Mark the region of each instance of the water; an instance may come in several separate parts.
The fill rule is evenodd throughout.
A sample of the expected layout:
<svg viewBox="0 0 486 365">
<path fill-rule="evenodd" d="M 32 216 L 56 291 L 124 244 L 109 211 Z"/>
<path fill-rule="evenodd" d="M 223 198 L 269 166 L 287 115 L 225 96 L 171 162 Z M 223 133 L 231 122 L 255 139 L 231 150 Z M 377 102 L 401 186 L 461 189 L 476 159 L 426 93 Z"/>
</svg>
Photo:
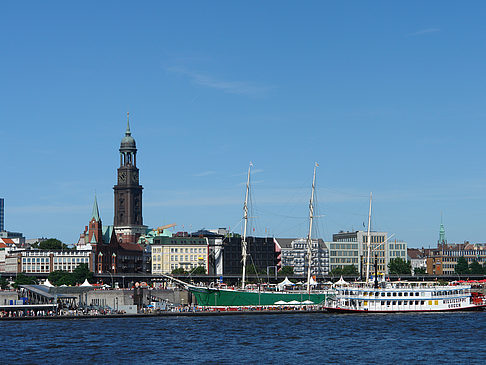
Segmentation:
<svg viewBox="0 0 486 365">
<path fill-rule="evenodd" d="M 316 363 L 376 363 L 380 364 L 425 363 L 429 364 L 446 363 L 483 364 L 486 360 L 486 312 L 472 313 L 456 313 L 400 314 L 316 314 L 198 317 L 115 318 L 111 319 L 15 321 L 0 322 L 0 337 L 2 345 L 3 363 L 103 363 L 110 364 L 133 363 L 199 363 L 212 364 L 249 363 L 274 363 L 285 364 L 311 362 Z"/>
</svg>

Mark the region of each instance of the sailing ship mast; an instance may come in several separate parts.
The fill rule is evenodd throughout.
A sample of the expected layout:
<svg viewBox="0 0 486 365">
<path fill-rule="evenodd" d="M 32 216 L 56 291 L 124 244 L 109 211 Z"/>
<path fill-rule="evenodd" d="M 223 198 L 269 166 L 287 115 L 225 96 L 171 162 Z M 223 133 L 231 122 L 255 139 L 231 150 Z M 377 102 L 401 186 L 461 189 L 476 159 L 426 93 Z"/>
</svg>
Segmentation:
<svg viewBox="0 0 486 365">
<path fill-rule="evenodd" d="M 367 239 L 367 254 L 366 275 L 366 283 L 368 282 L 369 278 L 370 265 L 371 245 L 371 237 L 370 226 L 371 222 L 372 204 L 372 193 L 370 193 L 370 197 L 369 214 L 368 220 Z"/>
<path fill-rule="evenodd" d="M 311 265 L 312 267 L 312 242 L 311 237 L 312 229 L 314 214 L 313 204 L 314 198 L 315 185 L 316 171 L 317 167 L 319 166 L 317 162 L 315 164 L 313 176 L 312 189 L 309 207 L 309 228 L 307 240 L 308 256 L 308 261 L 307 284 L 307 292 L 310 293 Z"/>
<path fill-rule="evenodd" d="M 247 247 L 246 236 L 247 232 L 248 212 L 248 199 L 249 195 L 250 175 L 250 171 L 252 166 L 254 165 L 250 162 L 248 171 L 246 188 L 246 192 L 244 206 L 243 211 L 244 209 L 244 228 L 243 235 L 241 243 L 242 249 L 242 289 L 245 289 L 246 265 L 247 253 Z"/>
</svg>

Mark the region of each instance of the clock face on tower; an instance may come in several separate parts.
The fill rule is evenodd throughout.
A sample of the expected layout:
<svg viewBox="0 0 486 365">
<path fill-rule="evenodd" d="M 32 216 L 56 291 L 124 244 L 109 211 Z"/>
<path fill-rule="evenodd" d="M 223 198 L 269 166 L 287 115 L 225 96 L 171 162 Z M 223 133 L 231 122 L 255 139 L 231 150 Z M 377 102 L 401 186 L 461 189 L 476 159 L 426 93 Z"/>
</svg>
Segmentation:
<svg viewBox="0 0 486 365">
<path fill-rule="evenodd" d="M 138 172 L 136 171 L 135 170 L 132 174 L 131 179 L 132 177 L 132 183 L 138 184 Z"/>
<path fill-rule="evenodd" d="M 118 177 L 120 182 L 124 182 L 122 183 L 126 182 L 126 176 L 127 176 L 125 171 L 121 171 L 120 173 L 119 171 Z"/>
</svg>

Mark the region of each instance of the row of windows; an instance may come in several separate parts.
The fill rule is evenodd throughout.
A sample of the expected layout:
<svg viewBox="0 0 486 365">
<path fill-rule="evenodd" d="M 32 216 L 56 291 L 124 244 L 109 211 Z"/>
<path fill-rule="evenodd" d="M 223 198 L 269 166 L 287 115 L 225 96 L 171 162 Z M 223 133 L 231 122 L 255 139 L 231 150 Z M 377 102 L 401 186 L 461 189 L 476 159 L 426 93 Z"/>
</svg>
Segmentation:
<svg viewBox="0 0 486 365">
<path fill-rule="evenodd" d="M 204 261 L 204 257 L 196 255 L 171 255 L 170 258 L 171 261 L 196 261 L 194 260 Z"/>
<path fill-rule="evenodd" d="M 330 261 L 332 263 L 353 263 L 357 264 L 358 262 L 358 258 L 331 258 Z"/>
<path fill-rule="evenodd" d="M 330 256 L 353 256 L 357 257 L 358 255 L 358 251 L 331 251 L 330 254 Z"/>
</svg>

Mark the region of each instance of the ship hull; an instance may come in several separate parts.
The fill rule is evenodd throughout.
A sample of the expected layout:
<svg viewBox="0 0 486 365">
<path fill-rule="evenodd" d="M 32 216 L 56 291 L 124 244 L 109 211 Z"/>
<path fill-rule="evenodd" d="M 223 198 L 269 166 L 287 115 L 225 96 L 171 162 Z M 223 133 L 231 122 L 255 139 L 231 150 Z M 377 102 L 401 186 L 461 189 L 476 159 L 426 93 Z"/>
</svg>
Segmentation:
<svg viewBox="0 0 486 365">
<path fill-rule="evenodd" d="M 326 292 L 311 292 L 310 294 L 306 292 L 282 292 L 250 291 L 223 289 L 204 288 L 197 287 L 188 289 L 195 297 L 198 306 L 205 307 L 238 307 L 261 306 L 274 306 L 278 302 L 284 302 L 288 303 L 292 301 L 301 303 L 304 302 L 309 305 L 318 305 L 323 304 L 330 295 Z"/>
<path fill-rule="evenodd" d="M 323 307 L 324 310 L 331 313 L 399 313 L 434 312 L 450 312 L 455 311 L 453 312 L 462 311 L 482 311 L 486 309 L 486 305 L 474 305 L 472 306 L 459 308 L 441 309 L 426 309 L 420 310 L 422 309 L 412 310 L 362 310 L 349 308 Z"/>
</svg>

